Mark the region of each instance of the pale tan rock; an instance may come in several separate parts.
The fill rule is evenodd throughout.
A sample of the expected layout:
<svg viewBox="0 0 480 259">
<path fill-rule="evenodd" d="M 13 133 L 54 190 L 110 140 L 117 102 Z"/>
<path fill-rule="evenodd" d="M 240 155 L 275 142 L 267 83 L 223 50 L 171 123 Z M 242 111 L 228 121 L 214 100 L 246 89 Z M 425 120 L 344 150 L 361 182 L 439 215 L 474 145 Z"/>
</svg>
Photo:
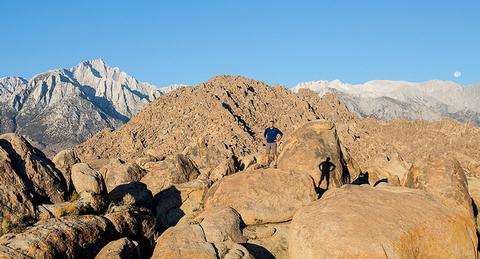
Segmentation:
<svg viewBox="0 0 480 259">
<path fill-rule="evenodd" d="M 68 149 L 66 150 L 60 151 L 59 153 L 55 155 L 52 161 L 55 165 L 55 167 L 61 171 L 66 181 L 66 183 L 69 193 L 73 187 L 72 185 L 71 178 L 71 167 L 75 164 L 80 162 L 80 159 L 78 159 L 73 149 Z"/>
<path fill-rule="evenodd" d="M 281 222 L 289 220 L 298 209 L 317 199 L 317 196 L 312 178 L 306 173 L 297 171 L 274 169 L 268 169 L 264 170 L 248 171 L 231 175 L 224 178 L 213 185 L 205 196 L 205 209 L 221 206 L 230 206 L 240 213 L 243 220 L 247 225 L 255 224 Z"/>
<path fill-rule="evenodd" d="M 151 258 L 153 259 L 172 258 L 170 259 L 179 258 L 189 259 L 200 258 L 216 259 L 217 258 L 214 246 L 206 241 L 203 231 L 200 225 L 196 224 L 180 224 L 166 230 L 157 240 L 157 244 Z"/>
<path fill-rule="evenodd" d="M 151 157 L 140 157 L 135 160 L 135 163 L 141 167 L 142 168 L 144 168 L 146 163 L 153 162 L 157 162 L 158 160 L 158 159 Z"/>
<path fill-rule="evenodd" d="M 366 119 L 355 119 L 344 124 L 345 127 L 337 127 L 339 138 L 344 146 L 348 148 L 351 154 L 363 170 L 367 170 L 371 165 L 375 164 L 378 157 L 394 157 L 398 155 L 404 161 L 409 164 L 432 157 L 448 154 L 457 159 L 467 176 L 475 176 L 480 170 L 478 161 L 480 161 L 480 150 L 477 148 L 480 144 L 480 129 L 472 126 L 469 122 L 460 123 L 450 119 L 443 119 L 439 121 L 429 122 L 424 120 L 408 121 L 404 119 L 393 120 L 389 122 L 380 121 L 372 118 Z M 332 120 L 339 126 L 339 122 Z"/>
<path fill-rule="evenodd" d="M 453 202 L 459 206 L 464 208 L 467 214 L 473 217 L 473 210 L 471 202 L 471 198 L 468 191 L 468 186 L 467 179 L 459 163 L 455 158 L 443 156 L 438 157 L 433 157 L 415 162 L 410 169 L 403 180 L 402 185 L 406 187 L 421 189 L 427 192 L 444 198 L 449 201 Z"/>
<path fill-rule="evenodd" d="M 197 224 L 181 224 L 168 229 L 157 239 L 157 244 L 151 259 L 158 259 L 166 258 L 175 259 L 195 259 L 199 258 L 218 259 L 218 258 L 223 259 L 235 258 L 242 259 L 253 259 L 253 258 L 245 247 L 232 242 L 211 243 L 207 242 L 201 226 Z"/>
<path fill-rule="evenodd" d="M 155 195 L 164 190 L 169 188 L 175 184 L 179 184 L 187 182 L 196 179 L 200 174 L 198 170 L 192 162 L 188 158 L 181 154 L 166 158 L 165 160 L 155 163 L 155 165 L 149 168 L 147 173 L 141 180 L 141 182 L 145 183 L 154 196 Z"/>
<path fill-rule="evenodd" d="M 212 171 L 209 176 L 209 179 L 216 181 L 224 177 L 232 174 L 236 171 L 235 167 L 235 163 L 233 159 L 234 158 L 229 157 L 231 158 L 226 159 L 219 164 Z"/>
<path fill-rule="evenodd" d="M 6 246 L 17 251 L 33 258 L 51 259 L 76 258 L 94 258 L 97 253 L 109 242 L 114 239 L 115 232 L 104 218 L 99 216 L 85 215 L 86 216 L 65 217 L 58 219 L 52 219 L 39 222 L 34 226 L 19 234 L 10 234 L 0 237 L 0 246 Z"/>
<path fill-rule="evenodd" d="M 309 173 L 313 178 L 317 186 L 323 189 L 338 188 L 344 184 L 349 183 L 350 179 L 354 179 L 358 176 L 359 172 L 353 164 L 347 164 L 345 158 L 349 153 L 343 153 L 339 141 L 335 127 L 331 121 L 323 120 L 316 120 L 300 126 L 286 138 L 283 149 L 278 158 L 278 168 L 292 170 L 297 170 Z"/>
<path fill-rule="evenodd" d="M 216 249 L 218 258 L 225 259 L 255 259 L 244 246 L 241 245 L 233 242 L 224 242 L 220 243 L 213 243 L 213 245 Z"/>
<path fill-rule="evenodd" d="M 451 154 L 458 160 L 468 176 L 480 176 L 480 130 L 469 122 L 459 123 L 451 119 L 430 122 L 423 120 L 410 121 L 400 119 L 387 122 L 370 118 L 358 118 L 344 106 L 344 103 L 328 92 L 322 97 L 310 90 L 301 89 L 296 94 L 283 87 L 271 87 L 262 82 L 238 76 L 229 76 L 223 75 L 214 77 L 196 87 L 186 87 L 161 96 L 140 112 L 123 127 L 115 131 L 107 130 L 100 132 L 91 139 L 75 148 L 80 158 L 96 157 L 107 158 L 118 158 L 130 162 L 140 157 L 144 157 L 148 149 L 157 150 L 166 156 L 176 154 L 193 144 L 201 137 L 208 143 L 222 152 L 230 151 L 239 158 L 249 154 L 263 153 L 256 162 L 264 163 L 263 133 L 270 119 L 275 118 L 277 127 L 285 134 L 285 140 L 297 128 L 304 123 L 321 118 L 329 120 L 335 124 L 341 145 L 347 151 L 362 170 L 366 172 L 379 156 L 390 157 L 397 155 L 409 164 L 422 159 L 447 153 Z M 357 179 L 354 175 L 351 180 Z"/>
<path fill-rule="evenodd" d="M 123 238 L 116 240 L 109 243 L 96 255 L 95 259 L 142 259 L 141 255 L 138 253 L 137 248 L 132 240 L 128 238 Z"/>
<path fill-rule="evenodd" d="M 254 164 L 257 163 L 257 159 L 256 159 L 255 155 L 247 155 L 240 159 L 239 160 L 239 170 L 242 171 L 247 169 Z"/>
<path fill-rule="evenodd" d="M 94 170 L 98 172 L 105 166 L 111 163 L 112 159 L 95 157 L 96 158 L 93 158 L 82 160 L 82 162 L 86 163 Z"/>
<path fill-rule="evenodd" d="M 288 254 L 288 237 L 289 231 L 290 221 L 287 222 L 261 225 L 251 226 L 247 226 L 244 230 L 244 236 L 247 228 L 248 235 L 252 235 L 256 238 L 248 238 L 247 244 L 243 244 L 255 258 L 264 258 L 289 259 Z M 253 231 L 252 227 L 256 228 Z"/>
<path fill-rule="evenodd" d="M 204 137 L 200 137 L 197 141 L 183 150 L 182 154 L 183 154 L 194 162 L 195 166 L 199 169 L 206 168 L 216 168 L 223 161 L 228 158 L 228 152 L 224 151 L 224 153 L 214 146 L 209 144 Z"/>
<path fill-rule="evenodd" d="M 373 164 L 364 170 L 369 173 L 369 182 L 373 185 L 379 181 L 385 181 L 388 185 L 395 186 L 400 186 L 400 179 L 404 178 L 411 166 L 411 163 L 408 163 L 396 154 L 397 155 L 388 156 L 382 155 L 376 158 Z"/>
<path fill-rule="evenodd" d="M 204 232 L 207 242 L 213 242 L 211 243 L 220 242 L 231 241 L 237 243 L 243 243 L 247 240 L 243 235 L 240 229 L 243 223 L 241 219 L 240 214 L 231 207 L 216 207 L 205 211 L 195 218 L 195 221 L 199 222 Z"/>
<path fill-rule="evenodd" d="M 76 163 L 72 168 L 72 182 L 75 188 L 78 193 L 87 192 L 95 195 L 99 195 L 104 194 L 106 190 L 105 190 L 102 176 L 91 168 L 88 164 L 84 163 Z"/>
<path fill-rule="evenodd" d="M 262 239 L 267 238 L 271 236 L 275 233 L 276 229 L 269 224 L 264 224 L 262 225 L 254 225 L 246 226 L 243 230 L 243 234 L 245 238 L 250 239 Z"/>
<path fill-rule="evenodd" d="M 155 196 L 156 216 L 164 225 L 168 227 L 176 224 L 181 220 L 191 220 L 203 211 L 203 197 L 208 190 L 212 183 L 210 180 L 197 179 L 186 183 L 176 185 L 162 192 Z"/>
<path fill-rule="evenodd" d="M 329 258 L 476 258 L 477 239 L 474 221 L 460 210 L 445 204 L 442 198 L 419 190 L 401 187 L 375 188 L 368 185 L 348 185 L 341 188 L 327 191 L 321 199 L 301 209 L 295 215 L 290 226 L 288 251 L 290 259 Z"/>
<path fill-rule="evenodd" d="M 141 180 L 141 179 L 146 173 L 140 166 L 135 163 L 130 162 L 126 163 L 118 159 L 112 159 L 109 163 L 101 168 L 98 172 L 102 175 L 108 192 L 112 190 L 117 186 L 123 184 L 127 184 L 131 182 L 137 182 Z"/>
<path fill-rule="evenodd" d="M 146 152 L 146 155 L 157 160 L 158 161 L 160 161 L 164 159 L 165 158 L 164 154 L 163 154 L 157 150 L 152 149 L 148 149 Z"/>
<path fill-rule="evenodd" d="M 137 223 L 136 217 L 129 211 L 122 211 L 118 212 L 108 213 L 104 215 L 104 218 L 110 221 L 115 229 L 117 233 L 118 233 L 122 236 L 131 236 L 129 237 L 135 236 L 138 234 Z"/>
<path fill-rule="evenodd" d="M 27 225 L 31 224 L 35 221 L 36 215 L 35 207 L 39 204 L 44 203 L 60 203 L 64 201 L 64 197 L 67 189 L 62 173 L 58 171 L 48 158 L 40 151 L 30 145 L 24 138 L 12 133 L 0 135 L 0 235 L 11 232 L 19 232 Z"/>
</svg>

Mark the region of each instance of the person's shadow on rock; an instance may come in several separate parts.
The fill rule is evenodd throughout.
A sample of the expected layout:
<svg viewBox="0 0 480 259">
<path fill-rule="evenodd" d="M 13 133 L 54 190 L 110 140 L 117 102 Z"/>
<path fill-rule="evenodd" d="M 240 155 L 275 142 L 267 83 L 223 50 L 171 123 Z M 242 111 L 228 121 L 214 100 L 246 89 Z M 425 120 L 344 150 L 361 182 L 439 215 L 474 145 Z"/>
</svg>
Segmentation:
<svg viewBox="0 0 480 259">
<path fill-rule="evenodd" d="M 321 185 L 324 180 L 326 181 L 326 188 L 324 189 L 328 189 L 329 188 L 330 180 L 330 172 L 332 172 L 336 168 L 334 164 L 330 162 L 330 157 L 327 157 L 326 160 L 319 164 L 319 168 L 321 172 L 321 176 L 320 181 L 318 187 L 320 188 Z"/>
</svg>

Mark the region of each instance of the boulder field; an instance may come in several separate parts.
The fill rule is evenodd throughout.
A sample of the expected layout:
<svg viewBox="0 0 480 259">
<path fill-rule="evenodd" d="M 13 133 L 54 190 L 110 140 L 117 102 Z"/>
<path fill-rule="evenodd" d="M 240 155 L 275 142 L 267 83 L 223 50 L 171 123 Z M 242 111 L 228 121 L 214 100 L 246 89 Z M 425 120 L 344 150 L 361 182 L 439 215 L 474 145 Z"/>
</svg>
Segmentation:
<svg viewBox="0 0 480 259">
<path fill-rule="evenodd" d="M 183 153 L 165 157 L 148 156 L 137 160 L 145 163 L 125 162 L 117 159 L 85 163 L 78 159 L 72 150 L 59 153 L 53 160 L 59 167 L 17 135 L 0 135 L 2 175 L 2 223 L 3 234 L 0 238 L 0 258 L 286 258 L 476 258 L 478 251 L 476 199 L 480 190 L 477 178 L 467 177 L 459 162 L 450 156 L 437 156 L 415 162 L 394 181 L 386 177 L 372 184 L 367 172 L 362 172 L 337 137 L 335 125 L 327 120 L 316 120 L 304 124 L 287 136 L 279 156 L 278 168 L 265 168 L 254 155 L 240 158 L 221 152 L 201 139 L 187 148 Z M 37 171 L 44 176 L 34 176 L 24 171 L 32 170 L 34 164 L 45 167 Z M 21 156 L 32 160 L 23 167 L 17 166 Z M 326 161 L 330 162 L 328 176 L 322 164 Z M 45 180 L 36 186 L 36 178 Z"/>
<path fill-rule="evenodd" d="M 307 94 L 293 95 L 279 86 L 268 94 L 283 96 L 290 103 L 296 103 L 294 119 L 284 115 L 283 122 L 293 121 L 279 146 L 278 168 L 268 166 L 260 146 L 253 148 L 246 142 L 257 138 L 257 130 L 245 126 L 251 118 L 229 117 L 238 107 L 226 101 L 231 98 L 247 103 L 264 93 L 260 84 L 241 86 L 225 95 L 221 87 L 210 88 L 214 81 L 202 86 L 210 91 L 196 101 L 214 106 L 215 95 L 226 103 L 222 116 L 250 131 L 227 144 L 207 134 L 213 133 L 212 123 L 201 124 L 206 134 L 197 136 L 196 140 L 179 142 L 168 151 L 144 141 L 134 132 L 127 133 L 133 124 L 128 124 L 116 133 L 103 132 L 111 137 L 115 134 L 132 134 L 124 143 L 109 144 L 115 151 L 105 156 L 100 153 L 111 151 L 108 146 L 84 146 L 60 152 L 54 158 L 48 158 L 23 138 L 14 134 L 0 135 L 0 259 L 13 258 L 138 258 L 214 258 L 218 259 L 245 258 L 269 259 L 312 258 L 478 258 L 478 205 L 480 201 L 480 181 L 475 172 L 473 162 L 457 154 L 437 151 L 408 160 L 389 153 L 386 160 L 374 160 L 379 151 L 368 150 L 359 164 L 352 152 L 363 145 L 347 146 L 340 133 L 349 129 L 331 120 L 323 119 L 317 106 L 309 106 L 301 100 L 313 101 L 316 96 Z M 176 99 L 175 94 L 197 90 L 183 89 L 160 98 L 152 106 Z M 253 107 L 270 110 L 268 105 L 253 103 Z M 164 130 L 177 131 L 174 125 L 166 124 Z M 127 153 L 121 153 L 128 146 L 134 148 Z M 309 112 L 301 118 L 303 108 Z M 237 127 L 229 133 L 236 135 Z M 167 144 L 175 141 L 169 137 Z M 346 142 L 361 140 L 354 138 Z"/>
</svg>

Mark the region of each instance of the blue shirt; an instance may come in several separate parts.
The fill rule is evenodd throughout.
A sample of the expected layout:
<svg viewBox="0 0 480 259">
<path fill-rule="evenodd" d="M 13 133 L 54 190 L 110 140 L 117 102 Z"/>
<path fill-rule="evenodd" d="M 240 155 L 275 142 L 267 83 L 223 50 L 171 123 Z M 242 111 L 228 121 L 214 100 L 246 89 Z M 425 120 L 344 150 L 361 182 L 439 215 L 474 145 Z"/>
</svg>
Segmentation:
<svg viewBox="0 0 480 259">
<path fill-rule="evenodd" d="M 267 143 L 271 143 L 275 142 L 277 136 L 279 133 L 282 137 L 283 135 L 283 134 L 279 129 L 275 128 L 269 129 L 271 128 L 267 128 L 264 133 L 264 137 L 268 138 L 267 139 Z"/>
</svg>

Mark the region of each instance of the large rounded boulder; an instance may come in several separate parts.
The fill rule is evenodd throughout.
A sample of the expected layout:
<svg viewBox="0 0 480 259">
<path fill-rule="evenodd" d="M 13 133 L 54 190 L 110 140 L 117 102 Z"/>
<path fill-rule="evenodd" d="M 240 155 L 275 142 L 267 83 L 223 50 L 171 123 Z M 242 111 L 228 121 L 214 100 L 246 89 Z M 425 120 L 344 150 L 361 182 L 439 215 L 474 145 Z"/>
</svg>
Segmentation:
<svg viewBox="0 0 480 259">
<path fill-rule="evenodd" d="M 39 222 L 34 226 L 19 234 L 8 234 L 0 237 L 0 245 L 16 251 L 31 258 L 55 259 L 92 258 L 108 243 L 115 238 L 117 234 L 109 222 L 104 217 L 89 215 L 84 216 L 64 217 L 57 219 L 51 219 Z"/>
<path fill-rule="evenodd" d="M 403 180 L 403 186 L 411 188 L 421 189 L 427 192 L 441 197 L 447 201 L 452 203 L 453 206 L 459 206 L 459 208 L 463 208 L 473 216 L 473 211 L 471 199 L 468 188 L 468 184 L 466 176 L 458 161 L 454 158 L 448 157 L 433 157 L 418 161 L 413 164 Z"/>
<path fill-rule="evenodd" d="M 328 191 L 323 195 L 321 199 L 299 210 L 295 215 L 292 221 L 289 236 L 289 255 L 291 259 L 328 258 L 476 258 L 477 248 L 477 238 L 474 220 L 455 208 L 448 205 L 439 197 L 426 193 L 425 191 L 400 187 L 372 187 L 368 185 L 347 185 L 343 187 Z"/>
<path fill-rule="evenodd" d="M 145 183 L 150 191 L 151 189 L 153 196 L 164 190 L 169 188 L 175 184 L 179 184 L 191 181 L 197 178 L 200 173 L 194 163 L 189 158 L 182 154 L 177 154 L 177 155 L 165 158 L 165 160 L 157 162 L 146 163 L 147 174 L 141 178 L 141 182 Z"/>
<path fill-rule="evenodd" d="M 332 122 L 325 120 L 318 120 L 306 123 L 287 136 L 281 152 L 278 159 L 278 168 L 292 170 L 297 170 L 309 173 L 314 179 L 316 186 L 325 189 L 338 188 L 344 184 L 349 183 L 358 176 L 359 172 L 358 167 L 345 150 L 342 150 L 335 126 Z"/>
<path fill-rule="evenodd" d="M 214 184 L 206 194 L 204 205 L 206 210 L 214 207 L 225 206 L 229 206 L 235 209 L 241 216 L 243 220 L 247 225 L 254 224 L 281 222 L 290 220 L 298 209 L 308 204 L 317 199 L 317 195 L 312 177 L 306 173 L 298 171 L 274 169 L 264 169 L 237 173 L 226 177 Z"/>
</svg>

